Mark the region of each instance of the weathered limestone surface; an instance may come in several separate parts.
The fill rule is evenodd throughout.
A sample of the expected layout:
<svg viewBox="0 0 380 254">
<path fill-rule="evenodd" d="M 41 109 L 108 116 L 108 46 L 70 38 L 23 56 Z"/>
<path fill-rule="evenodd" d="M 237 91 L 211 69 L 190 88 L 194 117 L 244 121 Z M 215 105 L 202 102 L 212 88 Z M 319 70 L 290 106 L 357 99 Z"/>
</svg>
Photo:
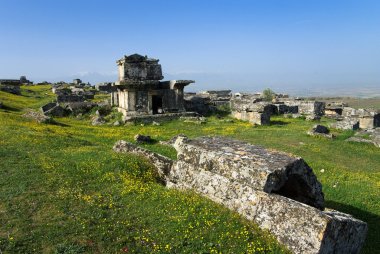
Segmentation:
<svg viewBox="0 0 380 254">
<path fill-rule="evenodd" d="M 320 184 L 311 170 L 301 158 L 296 158 L 283 153 L 268 150 L 242 142 L 221 138 L 199 138 L 195 140 L 189 140 L 179 136 L 174 145 L 178 153 L 178 160 L 173 166 L 168 177 L 168 186 L 172 186 L 177 188 L 192 189 L 238 212 L 247 218 L 254 221 L 262 228 L 266 228 L 295 253 L 358 253 L 364 241 L 367 228 L 365 223 L 354 219 L 350 216 L 333 211 L 324 212 L 307 204 L 323 208 L 323 195 Z"/>
<path fill-rule="evenodd" d="M 130 152 L 146 156 L 156 167 L 167 186 L 182 189 L 191 189 L 239 213 L 246 218 L 255 222 L 262 228 L 267 229 L 282 243 L 295 253 L 359 253 L 360 249 L 364 242 L 367 229 L 366 223 L 355 219 L 349 215 L 330 210 L 323 211 L 323 195 L 321 186 L 310 168 L 302 159 L 283 153 L 269 150 L 242 142 L 218 137 L 202 137 L 191 141 L 181 135 L 175 140 L 174 145 L 178 153 L 178 161 L 173 161 L 168 158 L 135 146 L 124 141 L 119 141 L 114 145 L 114 150 L 120 152 Z"/>
<path fill-rule="evenodd" d="M 205 170 L 228 178 L 241 183 L 251 186 L 255 189 L 270 193 L 274 192 L 279 193 L 315 207 L 323 209 L 324 201 L 321 184 L 317 180 L 311 169 L 302 158 L 295 157 L 281 152 L 267 150 L 259 146 L 250 145 L 240 141 L 216 137 L 204 137 L 193 140 L 189 140 L 179 137 L 174 145 L 178 153 L 178 159 L 180 162 L 187 163 L 197 170 Z M 184 177 L 180 174 L 176 176 L 174 168 L 170 176 L 174 179 Z"/>
</svg>

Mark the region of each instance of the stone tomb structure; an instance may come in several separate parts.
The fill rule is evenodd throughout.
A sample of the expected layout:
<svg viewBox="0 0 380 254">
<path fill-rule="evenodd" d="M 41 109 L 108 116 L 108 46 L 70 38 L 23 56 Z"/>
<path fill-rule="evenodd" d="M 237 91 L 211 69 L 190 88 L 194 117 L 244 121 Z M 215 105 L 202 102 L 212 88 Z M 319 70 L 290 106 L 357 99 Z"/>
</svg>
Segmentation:
<svg viewBox="0 0 380 254">
<path fill-rule="evenodd" d="M 268 102 L 263 102 L 261 98 L 256 95 L 239 93 L 234 95 L 231 99 L 231 114 L 234 118 L 245 121 L 248 121 L 254 125 L 270 125 L 270 117 L 273 110 L 273 105 Z"/>
<path fill-rule="evenodd" d="M 136 54 L 128 56 L 125 56 L 117 61 L 119 75 L 118 80 L 115 84 L 117 91 L 113 92 L 111 99 L 113 105 L 118 106 L 118 111 L 123 113 L 126 120 L 135 118 L 139 116 L 160 115 L 170 113 L 186 113 L 184 105 L 184 87 L 195 81 L 191 80 L 180 80 L 160 81 L 164 78 L 162 75 L 162 69 L 158 59 L 154 59 Z"/>
<path fill-rule="evenodd" d="M 191 141 L 182 135 L 174 140 L 174 147 L 177 151 L 177 160 L 174 161 L 166 157 L 124 141 L 119 141 L 115 144 L 113 149 L 117 152 L 133 153 L 145 156 L 153 163 L 166 186 L 181 189 L 191 189 L 208 198 L 227 207 L 248 219 L 254 221 L 260 228 L 267 229 L 294 253 L 359 253 L 364 242 L 367 231 L 367 224 L 347 214 L 324 208 L 324 197 L 321 184 L 317 179 L 312 170 L 303 159 L 292 155 L 267 149 L 240 141 L 217 137 L 201 137 Z"/>
</svg>

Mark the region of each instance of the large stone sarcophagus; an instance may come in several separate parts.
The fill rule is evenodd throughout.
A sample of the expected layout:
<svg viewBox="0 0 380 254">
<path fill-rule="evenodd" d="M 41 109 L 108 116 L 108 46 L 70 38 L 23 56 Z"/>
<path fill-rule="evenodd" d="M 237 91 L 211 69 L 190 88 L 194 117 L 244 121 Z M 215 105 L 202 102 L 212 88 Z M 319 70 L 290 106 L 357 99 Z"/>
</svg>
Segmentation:
<svg viewBox="0 0 380 254">
<path fill-rule="evenodd" d="M 120 141 L 115 144 L 114 150 L 120 152 L 131 152 L 143 155 L 150 159 L 157 168 L 167 187 L 193 190 L 257 223 L 259 227 L 269 230 L 277 239 L 295 253 L 359 253 L 364 242 L 367 230 L 367 224 L 347 214 L 324 208 L 324 198 L 321 185 L 312 170 L 302 158 L 239 141 L 220 137 L 202 137 L 192 140 L 180 135 L 175 141 L 173 145 L 177 151 L 177 160 L 174 161 L 133 145 L 124 141 Z"/>
</svg>

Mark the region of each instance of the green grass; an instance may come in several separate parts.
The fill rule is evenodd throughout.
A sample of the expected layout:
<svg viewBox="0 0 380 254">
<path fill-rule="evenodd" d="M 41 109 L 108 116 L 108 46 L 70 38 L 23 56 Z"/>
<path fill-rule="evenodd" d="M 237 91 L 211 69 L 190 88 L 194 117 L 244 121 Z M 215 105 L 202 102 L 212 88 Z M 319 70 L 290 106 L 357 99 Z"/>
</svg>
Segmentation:
<svg viewBox="0 0 380 254">
<path fill-rule="evenodd" d="M 136 133 L 151 133 L 156 139 L 169 138 L 177 129 L 166 130 L 166 126 L 142 126 L 120 127 L 107 126 L 95 127 L 90 125 L 90 121 L 73 118 L 56 119 L 61 125 L 38 124 L 22 117 L 24 107 L 38 109 L 43 103 L 39 97 L 47 92 L 41 87 L 26 87 L 31 91 L 18 97 L 7 94 L 0 94 L 0 100 L 13 110 L 0 110 L 0 249 L 2 253 L 159 253 L 269 253 L 287 253 L 269 234 L 258 229 L 256 225 L 241 218 L 236 214 L 190 191 L 183 192 L 166 188 L 158 183 L 154 168 L 143 158 L 137 156 L 113 153 L 112 146 L 119 139 L 132 140 Z M 176 152 L 171 148 L 157 144 L 147 147 L 174 158 Z"/>
<path fill-rule="evenodd" d="M 380 149 L 370 145 L 345 142 L 345 138 L 351 136 L 354 132 L 333 132 L 339 136 L 335 141 L 307 136 L 306 132 L 314 123 L 298 119 L 272 118 L 273 125 L 253 127 L 242 121 L 227 122 L 212 117 L 203 125 L 174 121 L 158 126 L 91 126 L 90 121 L 73 118 L 56 118 L 61 125 L 37 124 L 21 117 L 23 108 L 37 108 L 54 97 L 50 94 L 45 95 L 46 87 L 26 87 L 32 91 L 19 97 L 0 92 L 0 101 L 13 110 L 0 110 L 0 250 L 4 253 L 121 253 L 128 248 L 129 253 L 149 253 L 153 252 L 170 253 L 277 253 L 286 252 L 270 235 L 260 230 L 252 223 L 242 219 L 237 214 L 193 193 L 167 189 L 157 183 L 153 167 L 143 158 L 137 156 L 113 153 L 112 146 L 118 139 L 131 140 L 136 133 L 149 135 L 158 140 L 167 140 L 180 133 L 193 137 L 204 135 L 224 135 L 294 154 L 303 157 L 314 170 L 322 184 L 327 206 L 348 213 L 368 223 L 369 231 L 363 253 L 377 253 L 380 247 Z M 175 159 L 175 149 L 155 143 L 144 147 Z M 322 123 L 329 121 L 323 118 Z"/>
</svg>

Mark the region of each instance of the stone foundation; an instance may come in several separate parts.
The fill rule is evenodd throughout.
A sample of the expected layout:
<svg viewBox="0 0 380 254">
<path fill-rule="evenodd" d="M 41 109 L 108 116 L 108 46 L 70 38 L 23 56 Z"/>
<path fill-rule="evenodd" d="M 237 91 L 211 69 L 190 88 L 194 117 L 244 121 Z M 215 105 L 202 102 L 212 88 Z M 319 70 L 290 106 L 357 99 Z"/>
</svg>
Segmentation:
<svg viewBox="0 0 380 254">
<path fill-rule="evenodd" d="M 125 122 L 139 123 L 140 122 L 148 124 L 148 123 L 157 122 L 169 121 L 171 120 L 178 119 L 181 117 L 190 117 L 197 116 L 197 113 L 193 112 L 183 112 L 181 113 L 167 113 L 163 114 L 147 115 L 146 115 L 124 116 L 123 118 Z"/>
</svg>

